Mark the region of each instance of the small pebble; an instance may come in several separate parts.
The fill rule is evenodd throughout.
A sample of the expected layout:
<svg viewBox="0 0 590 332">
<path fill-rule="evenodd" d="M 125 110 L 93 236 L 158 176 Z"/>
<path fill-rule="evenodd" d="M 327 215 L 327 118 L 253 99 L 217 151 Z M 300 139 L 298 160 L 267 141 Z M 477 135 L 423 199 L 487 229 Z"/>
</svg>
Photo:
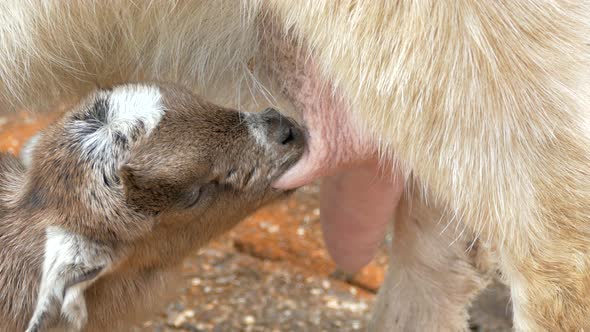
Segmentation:
<svg viewBox="0 0 590 332">
<path fill-rule="evenodd" d="M 340 306 L 337 300 L 335 299 L 331 299 L 326 303 L 326 307 L 332 309 L 340 309 Z"/>
<path fill-rule="evenodd" d="M 301 228 L 303 227 L 298 227 L 297 231 L 297 235 L 300 236 L 304 236 L 305 234 L 305 229 Z"/>
<path fill-rule="evenodd" d="M 227 276 L 216 278 L 215 281 L 218 284 L 227 284 L 234 280 L 234 276 L 230 276 L 232 275 L 228 276 Z"/>
<path fill-rule="evenodd" d="M 253 316 L 249 315 L 245 316 L 243 320 L 245 324 L 249 325 L 253 325 L 255 322 L 255 318 Z"/>
<path fill-rule="evenodd" d="M 193 310 L 186 310 L 177 315 L 173 321 L 172 325 L 176 327 L 181 327 L 186 323 L 187 319 L 187 318 L 191 318 L 194 317 L 195 314 Z"/>
<path fill-rule="evenodd" d="M 280 229 L 281 228 L 277 225 L 272 225 L 268 227 L 268 232 L 272 234 L 278 233 Z"/>
<path fill-rule="evenodd" d="M 341 308 L 344 309 L 348 310 L 352 312 L 357 313 L 366 311 L 368 307 L 366 303 L 362 302 L 357 303 L 355 302 L 343 301 L 341 304 Z"/>
<path fill-rule="evenodd" d="M 353 320 L 351 324 L 353 329 L 355 330 L 359 330 L 361 327 L 361 322 L 357 320 Z"/>
<path fill-rule="evenodd" d="M 207 330 L 211 328 L 211 325 L 210 324 L 198 323 L 197 322 L 196 327 L 199 330 Z"/>
</svg>

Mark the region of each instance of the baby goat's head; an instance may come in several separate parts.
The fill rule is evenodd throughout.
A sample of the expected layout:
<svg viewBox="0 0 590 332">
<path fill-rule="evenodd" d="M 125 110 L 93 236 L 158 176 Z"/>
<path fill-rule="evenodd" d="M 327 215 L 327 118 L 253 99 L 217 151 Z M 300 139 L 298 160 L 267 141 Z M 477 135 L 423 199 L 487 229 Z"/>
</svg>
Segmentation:
<svg viewBox="0 0 590 332">
<path fill-rule="evenodd" d="M 169 85 L 129 85 L 98 91 L 41 136 L 32 152 L 26 199 L 32 209 L 55 210 L 65 222 L 64 226 L 74 231 L 104 239 L 111 237 L 122 239 L 130 238 L 150 227 L 150 222 L 136 219 L 152 218 L 156 223 L 168 214 L 210 220 L 219 218 L 226 219 L 241 216 L 286 193 L 271 187 L 271 183 L 301 156 L 304 146 L 304 136 L 295 123 L 271 109 L 258 113 L 245 113 L 227 109 L 209 103 L 181 88 Z"/>
<path fill-rule="evenodd" d="M 99 90 L 35 139 L 30 154 L 21 204 L 22 209 L 39 215 L 47 235 L 41 284 L 36 309 L 27 331 L 41 331 L 55 323 L 56 316 L 67 317 L 71 325 L 80 328 L 87 319 L 83 291 L 103 274 L 114 270 L 118 264 L 134 257 L 133 250 L 140 250 L 145 257 L 154 241 L 177 241 L 185 243 L 173 256 L 182 256 L 229 228 L 262 205 L 287 194 L 274 188 L 270 184 L 299 159 L 304 149 L 304 137 L 297 125 L 271 108 L 261 113 L 243 113 L 210 104 L 181 88 L 169 85 L 122 85 L 109 90 Z M 164 257 L 166 253 L 154 252 L 155 260 L 178 260 L 184 257 Z M 169 234 L 181 234 L 171 239 Z M 175 250 L 164 250 L 168 255 Z"/>
</svg>

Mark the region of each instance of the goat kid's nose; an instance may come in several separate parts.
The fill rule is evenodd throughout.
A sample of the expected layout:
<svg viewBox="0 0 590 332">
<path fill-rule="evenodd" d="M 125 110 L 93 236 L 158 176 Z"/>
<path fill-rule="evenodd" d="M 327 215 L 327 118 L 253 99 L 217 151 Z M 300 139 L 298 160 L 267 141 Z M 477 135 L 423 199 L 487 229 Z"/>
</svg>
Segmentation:
<svg viewBox="0 0 590 332">
<path fill-rule="evenodd" d="M 267 128 L 268 138 L 271 142 L 282 145 L 288 145 L 297 142 L 302 138 L 302 134 L 301 130 L 295 122 L 287 117 L 283 116 L 280 112 L 272 108 L 268 108 L 261 113 L 261 117 L 264 123 Z"/>
</svg>

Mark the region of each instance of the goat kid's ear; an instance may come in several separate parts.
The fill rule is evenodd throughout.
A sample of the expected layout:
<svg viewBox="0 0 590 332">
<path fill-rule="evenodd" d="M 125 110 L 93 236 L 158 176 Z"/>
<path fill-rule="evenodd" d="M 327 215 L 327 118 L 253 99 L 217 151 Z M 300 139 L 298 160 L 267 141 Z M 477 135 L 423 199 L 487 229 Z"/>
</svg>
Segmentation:
<svg viewBox="0 0 590 332">
<path fill-rule="evenodd" d="M 179 208 L 181 209 L 189 207 L 199 198 L 200 189 L 198 185 L 194 184 L 190 185 L 176 178 L 170 174 L 159 174 L 158 170 L 141 166 L 137 164 L 126 164 L 120 168 L 120 176 L 124 191 L 126 202 L 133 208 L 140 212 L 154 216 L 164 211 Z"/>
<path fill-rule="evenodd" d="M 130 206 L 140 212 L 152 215 L 156 215 L 166 208 L 169 203 L 164 200 L 167 196 L 166 192 L 166 187 L 152 180 L 149 174 L 149 170 L 145 170 L 140 166 L 128 164 L 121 167 L 120 172 L 121 183 L 123 184 L 125 199 Z"/>
<path fill-rule="evenodd" d="M 120 166 L 118 174 L 123 188 L 126 202 L 130 207 L 138 212 L 153 216 L 168 210 L 184 209 L 193 206 L 195 201 L 199 201 L 201 188 L 206 181 L 199 181 L 199 174 L 210 175 L 209 169 L 196 162 L 185 168 L 187 160 L 180 161 L 173 158 L 162 158 L 162 150 L 171 148 L 157 145 L 153 142 L 146 142 L 131 150 L 129 158 Z"/>
<path fill-rule="evenodd" d="M 42 332 L 57 326 L 60 322 L 60 317 L 64 317 L 69 328 L 76 331 L 82 330 L 86 324 L 88 315 L 83 291 L 93 283 L 111 267 L 113 259 L 112 250 L 104 245 L 92 241 L 81 235 L 69 232 L 57 227 L 48 227 L 47 232 L 42 277 L 38 293 L 37 302 L 33 315 L 28 325 L 27 332 Z"/>
</svg>

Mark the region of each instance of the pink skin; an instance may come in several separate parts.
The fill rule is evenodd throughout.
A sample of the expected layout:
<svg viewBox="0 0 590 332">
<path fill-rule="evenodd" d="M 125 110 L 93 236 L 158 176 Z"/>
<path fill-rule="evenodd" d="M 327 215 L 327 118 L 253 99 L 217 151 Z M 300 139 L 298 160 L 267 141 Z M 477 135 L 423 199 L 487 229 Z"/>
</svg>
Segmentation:
<svg viewBox="0 0 590 332">
<path fill-rule="evenodd" d="M 348 272 L 354 272 L 366 265 L 374 256 L 385 233 L 387 225 L 395 211 L 402 189 L 401 184 L 378 176 L 379 172 L 377 163 L 370 163 L 343 171 L 335 175 L 327 177 L 322 180 L 320 201 L 321 205 L 321 220 L 324 237 L 328 250 L 340 268 Z"/>
<path fill-rule="evenodd" d="M 298 83 L 285 86 L 287 93 L 296 106 L 301 110 L 303 120 L 308 132 L 308 148 L 301 160 L 273 185 L 278 188 L 289 189 L 312 183 L 316 179 L 322 178 L 321 191 L 321 221 L 327 248 L 337 265 L 346 272 L 354 273 L 371 261 L 386 232 L 387 224 L 391 219 L 399 200 L 403 187 L 403 183 L 391 167 L 379 167 L 376 156 L 376 148 L 368 139 L 359 134 L 359 130 L 352 123 L 351 114 L 342 104 L 332 97 L 330 89 L 321 88 L 321 81 L 309 61 L 295 73 L 280 71 L 285 80 Z"/>
</svg>

